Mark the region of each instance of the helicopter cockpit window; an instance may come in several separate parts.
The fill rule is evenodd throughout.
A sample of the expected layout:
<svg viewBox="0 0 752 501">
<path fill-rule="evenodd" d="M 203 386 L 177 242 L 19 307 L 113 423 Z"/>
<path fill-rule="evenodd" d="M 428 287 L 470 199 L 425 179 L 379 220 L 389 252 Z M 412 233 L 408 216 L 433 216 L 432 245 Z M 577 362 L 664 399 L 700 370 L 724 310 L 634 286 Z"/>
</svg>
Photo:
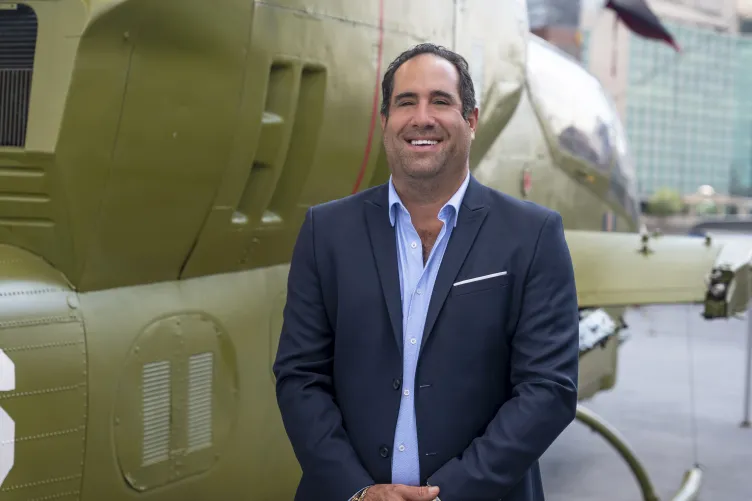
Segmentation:
<svg viewBox="0 0 752 501">
<path fill-rule="evenodd" d="M 611 185 L 611 194 L 622 206 L 627 207 L 633 219 L 637 220 L 639 216 L 637 181 L 633 160 L 629 151 L 626 132 L 621 121 L 618 117 L 615 106 L 611 103 L 612 109 L 616 118 L 613 125 L 614 129 L 615 161 L 612 174 Z"/>
<path fill-rule="evenodd" d="M 542 41 L 536 37 L 532 37 L 528 52 L 529 70 L 528 76 L 536 104 L 548 129 L 547 133 L 554 136 L 560 149 L 591 164 L 599 170 L 609 172 L 615 155 L 615 145 L 614 112 L 608 101 L 603 96 L 602 88 L 597 80 L 580 66 L 579 62 L 561 50 Z"/>
<path fill-rule="evenodd" d="M 37 36 L 37 16 L 30 6 L 23 4 L 0 4 L 0 125 L 0 147 L 25 147 L 30 95 Z"/>
<path fill-rule="evenodd" d="M 635 170 L 628 149 L 626 134 L 615 105 L 597 79 L 582 67 L 578 61 L 566 53 L 532 35 L 528 53 L 528 76 L 534 104 L 541 118 L 550 142 L 561 150 L 585 162 L 606 175 L 610 175 L 610 198 L 626 209 L 634 220 L 638 217 L 639 211 Z"/>
</svg>

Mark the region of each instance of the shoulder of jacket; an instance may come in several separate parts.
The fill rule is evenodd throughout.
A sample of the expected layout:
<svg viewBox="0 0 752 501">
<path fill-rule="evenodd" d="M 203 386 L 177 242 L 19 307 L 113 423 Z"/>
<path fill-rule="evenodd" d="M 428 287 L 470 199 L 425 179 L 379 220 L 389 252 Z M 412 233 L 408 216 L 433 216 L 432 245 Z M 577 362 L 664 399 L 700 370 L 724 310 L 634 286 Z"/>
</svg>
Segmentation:
<svg viewBox="0 0 752 501">
<path fill-rule="evenodd" d="M 375 190 L 379 189 L 379 185 L 341 198 L 323 202 L 310 206 L 308 210 L 318 218 L 322 217 L 326 218 L 352 214 L 353 210 L 360 207 L 366 200 L 373 199 Z"/>
</svg>

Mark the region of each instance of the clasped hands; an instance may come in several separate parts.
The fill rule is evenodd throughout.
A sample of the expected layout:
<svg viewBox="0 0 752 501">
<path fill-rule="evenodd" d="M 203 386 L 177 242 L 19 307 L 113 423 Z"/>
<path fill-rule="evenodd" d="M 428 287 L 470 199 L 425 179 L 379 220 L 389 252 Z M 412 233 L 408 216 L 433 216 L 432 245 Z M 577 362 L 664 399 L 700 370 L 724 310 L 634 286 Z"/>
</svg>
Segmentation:
<svg viewBox="0 0 752 501">
<path fill-rule="evenodd" d="M 379 484 L 369 487 L 361 501 L 433 501 L 438 499 L 439 487 L 417 486 L 410 486 L 399 484 Z"/>
</svg>

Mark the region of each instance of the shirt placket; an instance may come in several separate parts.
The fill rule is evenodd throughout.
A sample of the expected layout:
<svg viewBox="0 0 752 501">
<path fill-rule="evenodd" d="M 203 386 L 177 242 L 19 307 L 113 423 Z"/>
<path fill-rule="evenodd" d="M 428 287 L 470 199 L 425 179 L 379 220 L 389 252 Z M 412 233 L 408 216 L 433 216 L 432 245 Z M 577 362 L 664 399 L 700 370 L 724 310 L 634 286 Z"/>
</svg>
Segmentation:
<svg viewBox="0 0 752 501">
<path fill-rule="evenodd" d="M 413 401 L 415 378 L 414 371 L 420 346 L 421 328 L 422 320 L 420 315 L 413 314 L 417 311 L 424 311 L 424 301 L 426 296 L 424 288 L 425 271 L 422 258 L 422 246 L 418 235 L 411 223 L 406 221 L 409 229 L 409 250 L 407 258 L 409 262 L 409 296 L 407 318 L 403 344 L 404 362 L 403 401 L 402 405 L 405 409 L 407 421 L 405 425 L 413 429 L 415 425 L 415 415 Z M 406 464 L 416 464 L 418 459 L 418 451 L 417 438 L 409 435 L 398 447 L 398 453 L 408 455 Z M 411 472 L 414 476 L 418 477 L 418 472 Z"/>
</svg>

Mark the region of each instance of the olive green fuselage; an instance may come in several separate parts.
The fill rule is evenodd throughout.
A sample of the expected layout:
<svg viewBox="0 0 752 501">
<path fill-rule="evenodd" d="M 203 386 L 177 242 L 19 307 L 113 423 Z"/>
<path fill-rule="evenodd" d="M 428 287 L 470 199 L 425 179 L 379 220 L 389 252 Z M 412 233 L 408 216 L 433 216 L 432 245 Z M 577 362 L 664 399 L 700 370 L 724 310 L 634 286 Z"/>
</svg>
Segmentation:
<svg viewBox="0 0 752 501">
<path fill-rule="evenodd" d="M 568 68 L 558 78 L 589 79 L 586 72 L 540 41 L 528 41 L 524 2 L 476 1 L 459 9 L 449 0 L 314 1 L 166 0 L 31 0 L 24 5 L 36 20 L 33 66 L 26 79 L 28 118 L 19 122 L 25 137 L 0 149 L 0 349 L 12 363 L 0 370 L 0 464 L 11 464 L 3 452 L 13 451 L 11 471 L 0 483 L 0 499 L 159 500 L 239 499 L 280 501 L 293 498 L 299 472 L 276 406 L 271 367 L 280 330 L 289 256 L 305 209 L 313 204 L 345 196 L 388 180 L 379 124 L 380 81 L 387 64 L 402 50 L 423 40 L 442 43 L 466 55 L 476 78 L 482 117 L 471 157 L 473 172 L 486 185 L 560 210 L 567 229 L 637 231 L 628 166 L 611 153 L 600 166 L 560 146 L 571 110 L 556 107 L 558 93 L 546 99 L 545 73 L 526 74 L 533 49 L 557 59 Z M 607 375 L 613 375 L 614 350 L 607 351 Z M 613 109 L 605 109 L 588 114 L 614 119 Z"/>
</svg>

